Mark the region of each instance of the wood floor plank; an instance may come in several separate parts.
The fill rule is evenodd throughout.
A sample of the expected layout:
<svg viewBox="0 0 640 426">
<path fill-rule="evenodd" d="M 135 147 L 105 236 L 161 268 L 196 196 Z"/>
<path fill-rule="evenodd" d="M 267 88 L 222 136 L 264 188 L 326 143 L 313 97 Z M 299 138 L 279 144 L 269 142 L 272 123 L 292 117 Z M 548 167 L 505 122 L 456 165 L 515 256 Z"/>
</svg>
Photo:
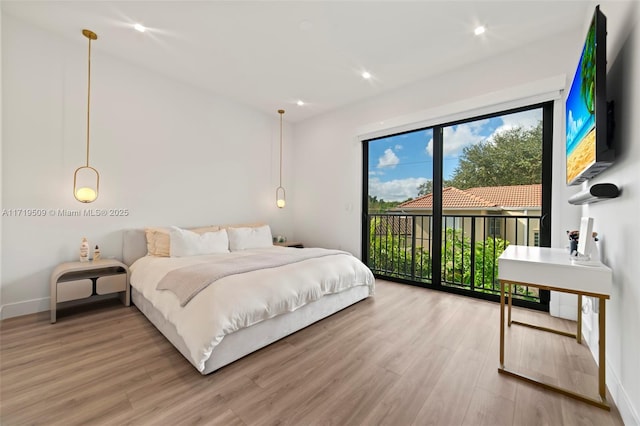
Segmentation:
<svg viewBox="0 0 640 426">
<path fill-rule="evenodd" d="M 439 379 L 434 385 L 432 390 L 420 411 L 419 411 L 413 424 L 418 425 L 425 425 L 462 424 L 467 409 L 471 400 L 473 390 L 476 386 L 476 382 L 484 361 L 478 353 L 464 349 L 455 351 L 451 357 L 443 365 L 443 372 Z"/>
<path fill-rule="evenodd" d="M 360 424 L 362 419 L 379 403 L 379 399 L 385 395 L 400 378 L 397 374 L 387 370 L 379 369 L 374 366 L 367 366 L 362 364 L 351 375 L 347 375 L 340 381 L 335 381 L 324 387 L 322 396 L 316 395 L 315 399 L 306 403 L 307 412 L 302 416 L 298 417 L 294 416 L 290 421 L 294 424 L 310 424 L 320 419 L 329 424 L 345 425 Z"/>
<path fill-rule="evenodd" d="M 517 395 L 514 410 L 514 425 L 531 426 L 550 425 L 564 425 L 563 421 L 561 400 L 569 398 L 541 389 L 542 388 L 524 383 L 518 383 L 517 390 Z M 581 403 L 585 407 L 587 404 Z"/>
<path fill-rule="evenodd" d="M 61 312 L 57 324 L 50 324 L 48 312 L 0 321 L 0 425 L 163 425 L 168 424 L 259 425 L 282 424 L 390 425 L 461 424 L 479 425 L 576 424 L 614 426 L 623 424 L 614 406 L 611 413 L 498 374 L 499 312 L 497 304 L 436 291 L 377 280 L 376 297 L 367 299 L 204 377 L 133 307 L 124 307 L 117 301 L 107 301 Z M 597 393 L 597 368 L 588 348 L 566 337 L 550 335 L 515 325 L 507 330 L 506 352 L 508 365 L 587 393 Z M 576 323 L 514 307 L 514 318 L 572 332 Z"/>
<path fill-rule="evenodd" d="M 415 420 L 419 412 L 434 388 L 435 384 L 440 378 L 443 373 L 442 367 L 451 356 L 453 352 L 446 348 L 433 345 L 430 350 L 422 356 L 415 356 L 409 367 L 410 374 L 403 375 L 389 391 L 381 398 L 379 403 L 364 417 L 362 424 L 394 424 L 409 425 Z"/>
<path fill-rule="evenodd" d="M 477 386 L 473 391 L 471 400 L 464 417 L 462 421 L 462 425 L 469 426 L 497 426 L 510 425 L 514 424 L 513 418 L 514 416 L 514 402 Z"/>
<path fill-rule="evenodd" d="M 479 376 L 477 387 L 491 392 L 496 395 L 511 401 L 515 401 L 518 381 L 508 379 L 496 372 L 499 365 L 498 359 L 499 349 L 499 329 L 497 332 L 493 335 L 491 344 L 488 349 L 488 353 Z M 520 358 L 520 353 L 522 346 L 522 340 L 526 336 L 522 333 L 510 333 L 508 338 L 505 343 L 505 355 L 507 360 L 516 360 Z"/>
<path fill-rule="evenodd" d="M 329 385 L 339 381 L 358 367 L 358 357 L 365 356 L 378 337 L 372 334 L 363 337 L 357 341 L 353 340 L 348 342 L 342 341 L 340 347 L 344 348 L 344 352 L 333 349 L 330 353 L 317 352 L 299 364 L 282 376 L 283 380 L 274 383 L 266 390 L 260 393 L 257 398 L 242 396 L 231 401 L 232 408 L 247 424 L 254 424 L 265 419 L 272 419 L 277 422 L 284 418 L 293 408 L 300 407 Z"/>
</svg>

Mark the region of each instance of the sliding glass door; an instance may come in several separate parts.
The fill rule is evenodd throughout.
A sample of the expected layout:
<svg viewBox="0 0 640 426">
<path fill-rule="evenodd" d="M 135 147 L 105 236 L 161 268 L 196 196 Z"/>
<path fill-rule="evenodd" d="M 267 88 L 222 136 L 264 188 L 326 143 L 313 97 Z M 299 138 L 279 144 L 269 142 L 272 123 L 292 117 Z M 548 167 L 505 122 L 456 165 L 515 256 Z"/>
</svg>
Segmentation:
<svg viewBox="0 0 640 426">
<path fill-rule="evenodd" d="M 433 157 L 427 150 L 428 141 L 433 139 L 433 129 L 425 129 L 379 139 L 374 142 L 365 142 L 367 158 L 367 193 L 366 207 L 367 217 L 365 221 L 368 236 L 367 249 L 369 266 L 377 273 L 385 276 L 409 280 L 421 283 L 432 283 L 432 264 L 431 260 L 432 246 L 431 233 L 433 221 L 431 213 L 406 215 L 398 208 L 400 204 L 430 192 L 433 185 L 434 165 Z"/>
<path fill-rule="evenodd" d="M 508 244 L 549 246 L 549 231 L 552 119 L 552 103 L 518 109 L 369 140 L 363 142 L 363 237 L 363 258 L 377 276 L 406 283 L 496 300 L 499 293 L 497 278 L 497 259 Z M 516 289 L 519 300 L 517 304 L 544 310 L 548 310 L 548 295 L 523 286 Z"/>
</svg>

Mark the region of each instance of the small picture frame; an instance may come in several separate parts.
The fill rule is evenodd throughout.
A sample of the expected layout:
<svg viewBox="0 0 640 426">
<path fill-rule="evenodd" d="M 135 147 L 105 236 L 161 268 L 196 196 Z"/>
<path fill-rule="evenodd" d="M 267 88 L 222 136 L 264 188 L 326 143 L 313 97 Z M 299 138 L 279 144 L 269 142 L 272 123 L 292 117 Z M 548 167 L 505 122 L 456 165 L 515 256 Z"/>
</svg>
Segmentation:
<svg viewBox="0 0 640 426">
<path fill-rule="evenodd" d="M 579 256 L 589 257 L 591 254 L 594 241 L 592 234 L 593 226 L 593 218 L 589 217 L 581 217 L 581 223 L 579 232 L 579 236 L 577 251 Z"/>
</svg>

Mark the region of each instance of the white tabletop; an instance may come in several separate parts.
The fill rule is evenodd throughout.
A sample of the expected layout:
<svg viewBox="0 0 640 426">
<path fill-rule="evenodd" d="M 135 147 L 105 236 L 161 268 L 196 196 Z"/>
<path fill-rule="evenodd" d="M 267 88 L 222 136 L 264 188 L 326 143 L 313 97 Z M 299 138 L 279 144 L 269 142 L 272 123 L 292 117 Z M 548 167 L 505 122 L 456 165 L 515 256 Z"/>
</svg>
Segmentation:
<svg viewBox="0 0 640 426">
<path fill-rule="evenodd" d="M 574 264 L 567 249 L 509 245 L 498 259 L 499 267 L 498 276 L 500 280 L 543 285 L 561 290 L 567 290 L 575 292 L 583 292 L 607 296 L 611 294 L 612 288 L 612 270 L 601 262 L 593 262 L 589 266 Z"/>
</svg>

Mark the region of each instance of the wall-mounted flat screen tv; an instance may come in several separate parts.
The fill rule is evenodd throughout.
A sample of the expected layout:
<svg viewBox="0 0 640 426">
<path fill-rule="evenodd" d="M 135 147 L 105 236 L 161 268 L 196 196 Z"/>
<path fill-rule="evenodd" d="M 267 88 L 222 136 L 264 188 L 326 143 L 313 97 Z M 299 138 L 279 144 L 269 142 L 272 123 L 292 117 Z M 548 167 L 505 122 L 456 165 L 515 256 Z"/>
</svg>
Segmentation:
<svg viewBox="0 0 640 426">
<path fill-rule="evenodd" d="M 608 120 L 608 107 L 606 89 L 606 18 L 597 5 L 587 34 L 575 75 L 565 104 L 566 120 L 566 185 L 577 185 L 597 175 L 611 165 L 614 159 L 614 152 L 609 145 L 607 128 Z"/>
</svg>

